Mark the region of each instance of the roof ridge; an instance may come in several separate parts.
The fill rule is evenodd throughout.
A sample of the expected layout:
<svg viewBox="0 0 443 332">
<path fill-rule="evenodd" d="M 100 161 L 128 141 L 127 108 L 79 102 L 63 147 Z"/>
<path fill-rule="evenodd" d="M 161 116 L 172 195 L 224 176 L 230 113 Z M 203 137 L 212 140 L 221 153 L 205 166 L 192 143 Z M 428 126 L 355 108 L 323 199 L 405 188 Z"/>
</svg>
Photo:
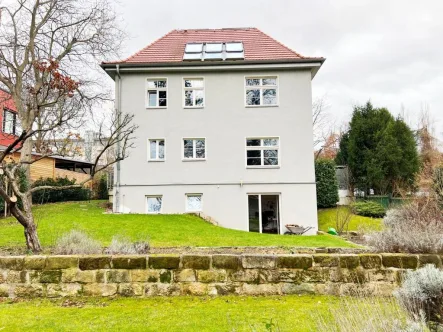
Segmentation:
<svg viewBox="0 0 443 332">
<path fill-rule="evenodd" d="M 175 31 L 179 32 L 186 31 L 214 31 L 233 30 L 259 30 L 255 27 L 231 27 L 229 28 L 205 28 L 187 29 L 176 29 Z"/>
<path fill-rule="evenodd" d="M 297 56 L 301 58 L 305 59 L 306 57 L 295 51 L 289 47 L 277 40 L 271 36 L 265 33 L 261 30 L 257 28 L 255 29 L 265 36 L 276 42 L 289 51 L 293 53 Z"/>
<path fill-rule="evenodd" d="M 125 59 L 121 60 L 121 62 L 125 62 L 135 57 L 151 46 L 153 45 L 162 39 L 166 37 L 174 32 L 178 31 L 177 29 L 173 29 L 164 35 L 158 38 L 143 48 L 137 52 L 133 54 Z"/>
</svg>

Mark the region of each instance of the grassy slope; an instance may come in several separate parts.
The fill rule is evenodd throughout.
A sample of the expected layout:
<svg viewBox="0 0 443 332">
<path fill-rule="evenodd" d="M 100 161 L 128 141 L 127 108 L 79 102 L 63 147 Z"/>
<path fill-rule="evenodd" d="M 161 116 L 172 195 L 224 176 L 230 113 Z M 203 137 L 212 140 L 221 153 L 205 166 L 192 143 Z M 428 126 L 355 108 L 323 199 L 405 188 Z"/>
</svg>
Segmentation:
<svg viewBox="0 0 443 332">
<path fill-rule="evenodd" d="M 151 245 L 156 247 L 185 246 L 292 246 L 315 247 L 348 247 L 352 245 L 336 237 L 327 235 L 315 236 L 286 236 L 252 233 L 227 229 L 211 225 L 192 215 L 118 215 L 104 214 L 97 201 L 83 202 L 52 204 L 35 207 L 35 217 L 38 224 L 39 235 L 43 246 L 53 245 L 57 237 L 72 229 L 84 230 L 94 238 L 101 241 L 105 245 L 109 244 L 114 235 L 121 235 L 137 239 L 149 237 Z M 0 220 L 0 246 L 24 246 L 22 227 L 12 218 Z"/>
<path fill-rule="evenodd" d="M 61 307 L 62 300 L 33 300 L 24 302 L 12 303 L 8 302 L 0 303 L 0 331 L 24 331 L 28 330 L 51 331 L 107 331 L 111 330 L 132 331 L 266 331 L 265 324 L 271 321 L 279 328 L 274 327 L 272 331 L 317 331 L 316 321 L 319 316 L 326 322 L 332 321 L 329 309 L 340 309 L 340 298 L 321 296 L 288 296 L 282 297 L 274 296 L 272 297 L 227 297 L 209 298 L 187 297 L 155 298 L 133 299 L 125 298 L 111 299 L 86 299 L 87 302 L 83 308 L 69 307 Z M 85 301 L 85 299 L 78 299 L 74 301 Z M 356 304 L 361 300 L 355 299 Z"/>
<path fill-rule="evenodd" d="M 382 219 L 371 218 L 355 215 L 353 215 L 351 220 L 349 224 L 349 231 L 358 231 L 360 227 L 367 231 L 370 230 L 381 230 L 381 223 Z M 327 232 L 329 227 L 335 228 L 336 212 L 336 208 L 330 209 L 323 209 L 318 211 L 319 230 Z"/>
</svg>

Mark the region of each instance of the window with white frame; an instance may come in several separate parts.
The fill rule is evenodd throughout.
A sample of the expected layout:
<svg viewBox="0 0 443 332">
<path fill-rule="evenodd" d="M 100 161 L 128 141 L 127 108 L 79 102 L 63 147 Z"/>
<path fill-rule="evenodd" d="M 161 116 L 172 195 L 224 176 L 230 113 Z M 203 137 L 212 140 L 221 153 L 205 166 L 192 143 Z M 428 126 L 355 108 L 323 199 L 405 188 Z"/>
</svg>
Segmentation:
<svg viewBox="0 0 443 332">
<path fill-rule="evenodd" d="M 14 112 L 5 109 L 3 115 L 3 124 L 2 122 L 3 128 L 3 132 L 7 134 L 17 135 L 17 136 L 21 134 L 21 130 L 18 121 L 17 114 Z"/>
<path fill-rule="evenodd" d="M 184 138 L 183 141 L 183 159 L 186 160 L 193 160 L 191 159 L 198 160 L 204 160 L 206 157 L 206 148 L 205 139 L 203 138 Z"/>
<path fill-rule="evenodd" d="M 186 194 L 186 211 L 191 212 L 198 211 L 202 211 L 202 194 Z"/>
<path fill-rule="evenodd" d="M 147 196 L 147 212 L 150 213 L 160 213 L 162 208 L 162 196 Z"/>
<path fill-rule="evenodd" d="M 204 107 L 204 78 L 185 78 L 183 83 L 184 89 L 184 107 L 188 108 L 197 107 Z"/>
<path fill-rule="evenodd" d="M 149 160 L 156 161 L 163 161 L 165 157 L 165 143 L 164 139 L 150 139 L 149 142 Z"/>
<path fill-rule="evenodd" d="M 147 107 L 150 108 L 167 107 L 167 79 L 147 79 Z"/>
<path fill-rule="evenodd" d="M 279 166 L 279 138 L 246 138 L 246 151 L 247 167 L 268 167 Z"/>
<path fill-rule="evenodd" d="M 278 84 L 276 76 L 272 76 L 268 77 L 246 77 L 245 82 L 245 90 L 246 106 L 268 106 L 277 105 L 278 101 L 277 98 L 277 94 Z"/>
</svg>

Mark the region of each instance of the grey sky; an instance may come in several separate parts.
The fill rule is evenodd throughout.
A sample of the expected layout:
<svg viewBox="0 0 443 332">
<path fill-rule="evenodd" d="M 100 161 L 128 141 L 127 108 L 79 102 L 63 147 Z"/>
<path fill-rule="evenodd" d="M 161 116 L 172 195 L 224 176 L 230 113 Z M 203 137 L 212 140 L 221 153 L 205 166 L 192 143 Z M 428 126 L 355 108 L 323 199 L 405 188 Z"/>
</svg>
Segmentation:
<svg viewBox="0 0 443 332">
<path fill-rule="evenodd" d="M 348 119 L 352 111 L 352 105 L 363 103 L 370 99 L 377 106 L 386 106 L 396 116 L 404 108 L 406 120 L 415 127 L 422 105 L 427 104 L 436 123 L 436 129 L 440 135 L 443 131 L 443 21 L 441 17 L 443 10 L 443 0 L 414 1 L 410 0 L 317 0 L 313 1 L 289 0 L 225 0 L 221 1 L 205 0 L 166 0 L 160 1 L 122 0 L 120 10 L 131 38 L 127 43 L 123 56 L 130 55 L 173 29 L 237 27 L 257 27 L 301 54 L 313 56 L 325 56 L 327 60 L 313 82 L 313 98 L 326 95 L 331 115 L 338 124 Z"/>
</svg>

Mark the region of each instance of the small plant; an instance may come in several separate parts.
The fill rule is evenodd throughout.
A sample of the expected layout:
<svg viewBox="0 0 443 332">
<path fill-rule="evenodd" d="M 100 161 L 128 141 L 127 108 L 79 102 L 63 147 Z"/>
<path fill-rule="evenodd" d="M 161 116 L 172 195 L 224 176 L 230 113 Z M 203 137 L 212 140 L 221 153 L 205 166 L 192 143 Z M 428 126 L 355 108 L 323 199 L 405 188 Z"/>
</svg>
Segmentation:
<svg viewBox="0 0 443 332">
<path fill-rule="evenodd" d="M 380 204 L 376 202 L 370 201 L 361 201 L 353 203 L 352 208 L 354 213 L 358 215 L 363 216 L 375 218 L 381 218 L 385 216 L 386 215 L 386 211 L 384 207 Z"/>
<path fill-rule="evenodd" d="M 102 249 L 101 244 L 97 241 L 88 236 L 85 232 L 76 230 L 72 230 L 59 238 L 56 242 L 54 250 L 56 254 L 66 255 L 77 254 L 97 254 L 102 253 Z"/>
<path fill-rule="evenodd" d="M 348 227 L 352 217 L 352 210 L 347 206 L 337 206 L 336 213 L 336 221 L 335 226 L 338 233 L 341 234 L 344 232 L 348 231 Z"/>
<path fill-rule="evenodd" d="M 340 306 L 330 309 L 332 319 L 326 318 L 316 313 L 311 314 L 313 319 L 317 321 L 318 331 L 327 332 L 353 332 L 357 331 L 366 332 L 371 332 L 375 331 L 382 332 L 423 332 L 428 331 L 425 321 L 420 316 L 415 319 L 410 319 L 407 312 L 392 298 L 388 299 L 382 299 L 375 297 L 365 297 L 363 294 L 357 297 L 344 297 L 340 299 Z"/>
<path fill-rule="evenodd" d="M 147 254 L 150 248 L 149 241 L 138 241 L 132 242 L 129 238 L 118 236 L 114 236 L 109 247 L 104 251 L 108 254 Z"/>
<path fill-rule="evenodd" d="M 406 310 L 414 317 L 424 316 L 427 322 L 429 322 L 431 328 L 435 328 L 440 324 L 443 328 L 443 272 L 432 265 L 426 265 L 426 266 L 415 271 L 407 271 L 402 284 L 401 288 L 397 290 L 394 294 L 397 299 Z"/>
<path fill-rule="evenodd" d="M 382 231 L 372 233 L 367 236 L 368 244 L 378 251 L 385 252 L 428 253 L 443 253 L 443 216 L 442 211 L 437 201 L 431 198 L 424 197 L 415 200 L 396 209 L 389 210 L 383 221 L 384 226 Z"/>
</svg>

